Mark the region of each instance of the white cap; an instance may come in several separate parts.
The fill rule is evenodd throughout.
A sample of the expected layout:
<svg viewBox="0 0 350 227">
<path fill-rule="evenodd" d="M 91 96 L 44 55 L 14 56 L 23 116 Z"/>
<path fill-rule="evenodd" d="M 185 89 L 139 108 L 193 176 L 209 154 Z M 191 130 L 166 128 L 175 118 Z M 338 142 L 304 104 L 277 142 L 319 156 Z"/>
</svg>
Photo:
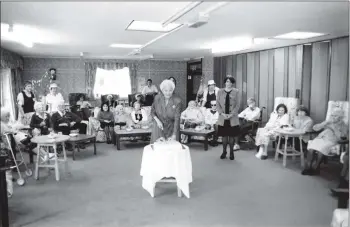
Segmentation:
<svg viewBox="0 0 350 227">
<path fill-rule="evenodd" d="M 213 81 L 215 80 L 209 80 L 208 82 L 208 86 L 212 85 L 216 85 L 217 84 Z"/>
<path fill-rule="evenodd" d="M 50 84 L 49 88 L 51 89 L 52 88 L 56 87 L 57 88 L 58 87 L 56 83 L 51 83 L 53 84 Z"/>
</svg>

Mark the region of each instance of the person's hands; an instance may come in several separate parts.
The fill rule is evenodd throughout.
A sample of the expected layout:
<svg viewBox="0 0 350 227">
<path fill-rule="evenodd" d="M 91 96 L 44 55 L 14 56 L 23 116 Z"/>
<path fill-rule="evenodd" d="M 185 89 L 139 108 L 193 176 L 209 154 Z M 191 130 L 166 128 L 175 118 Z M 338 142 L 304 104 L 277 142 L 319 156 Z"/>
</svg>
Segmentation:
<svg viewBox="0 0 350 227">
<path fill-rule="evenodd" d="M 161 137 L 157 139 L 156 142 L 165 142 L 166 141 L 164 137 Z"/>
<path fill-rule="evenodd" d="M 158 127 L 162 130 L 164 129 L 163 126 L 162 122 L 158 119 L 156 121 Z"/>
<path fill-rule="evenodd" d="M 176 135 L 172 135 L 172 136 L 168 138 L 168 141 L 175 141 L 176 139 Z"/>
<path fill-rule="evenodd" d="M 66 123 L 63 123 L 59 124 L 59 126 L 68 126 L 68 124 Z"/>
<path fill-rule="evenodd" d="M 77 123 L 73 121 L 74 122 L 69 123 L 72 125 L 70 126 L 73 126 Z"/>
<path fill-rule="evenodd" d="M 40 126 L 45 126 L 46 125 L 44 121 L 43 120 L 40 124 Z"/>
</svg>

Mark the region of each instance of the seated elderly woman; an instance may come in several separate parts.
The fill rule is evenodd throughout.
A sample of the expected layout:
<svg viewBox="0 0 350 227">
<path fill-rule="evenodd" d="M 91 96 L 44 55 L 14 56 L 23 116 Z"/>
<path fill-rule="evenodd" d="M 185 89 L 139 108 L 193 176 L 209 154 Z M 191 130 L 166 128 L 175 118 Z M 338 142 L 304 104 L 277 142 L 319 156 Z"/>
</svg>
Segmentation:
<svg viewBox="0 0 350 227">
<path fill-rule="evenodd" d="M 188 103 L 188 107 L 181 113 L 181 118 L 180 116 L 181 122 L 182 125 L 183 123 L 184 127 L 185 128 L 194 128 L 198 125 L 200 125 L 204 123 L 204 116 L 201 111 L 197 106 L 196 102 L 192 100 Z"/>
<path fill-rule="evenodd" d="M 134 105 L 134 111 L 133 109 L 131 113 L 131 117 L 133 124 L 133 126 L 136 128 L 141 128 L 142 124 L 145 124 L 147 121 L 148 120 L 147 115 L 144 109 L 141 108 L 141 103 L 137 102 L 135 102 Z"/>
<path fill-rule="evenodd" d="M 10 114 L 9 110 L 5 108 L 1 108 L 1 119 L 0 123 L 1 131 L 1 135 L 3 135 L 5 133 L 9 133 L 12 135 L 15 142 L 17 144 L 29 145 L 31 137 L 28 134 L 21 131 L 19 130 L 24 127 L 24 125 L 18 124 L 11 122 L 10 121 Z M 7 141 L 5 140 L 3 139 L 3 141 Z"/>
<path fill-rule="evenodd" d="M 45 112 L 46 106 L 44 103 L 40 102 L 36 102 L 34 106 L 35 113 L 33 114 L 30 123 L 30 127 L 35 130 L 33 130 L 33 134 L 34 136 L 41 135 L 48 135 L 52 129 L 51 124 L 51 119 L 49 114 Z"/>
<path fill-rule="evenodd" d="M 312 130 L 313 124 L 314 124 L 312 119 L 309 116 L 309 112 L 307 108 L 304 106 L 302 105 L 298 107 L 297 111 L 297 115 L 294 119 L 292 125 L 293 128 L 302 130 L 305 132 L 311 132 Z M 308 139 L 309 141 L 308 135 L 304 135 L 302 138 L 302 142 L 301 146 L 306 147 L 307 145 Z M 295 140 L 295 149 L 299 151 L 300 150 L 300 140 Z"/>
<path fill-rule="evenodd" d="M 343 109 L 335 108 L 331 114 L 329 120 L 325 120 L 325 121 L 319 124 L 314 125 L 313 128 L 315 131 L 319 131 L 324 130 L 314 139 L 309 141 L 307 149 L 308 149 L 307 159 L 305 163 L 305 167 L 303 171 L 302 170 L 302 175 L 314 175 L 319 174 L 320 170 L 320 165 L 323 160 L 325 156 L 329 156 L 332 155 L 331 148 L 335 146 L 341 138 L 348 136 L 348 126 L 344 124 L 343 120 L 344 116 Z M 314 156 L 315 152 L 317 155 L 317 161 L 315 166 L 313 168 Z"/>
<path fill-rule="evenodd" d="M 126 126 L 128 122 L 129 116 L 128 118 L 128 114 L 125 113 L 124 108 L 122 105 L 117 105 L 115 109 L 114 119 L 115 123 L 116 126 L 121 127 Z"/>
<path fill-rule="evenodd" d="M 267 159 L 267 150 L 270 140 L 275 140 L 277 136 L 277 131 L 278 129 L 289 125 L 289 115 L 286 113 L 288 112 L 287 108 L 284 104 L 280 104 L 276 107 L 275 111 L 271 113 L 269 121 L 267 123 L 264 128 L 260 128 L 258 129 L 255 141 L 257 146 L 259 147 L 259 151 L 256 155 L 257 158 L 263 160 Z"/>
<path fill-rule="evenodd" d="M 109 144 L 112 142 L 114 130 L 114 116 L 112 112 L 110 112 L 110 107 L 107 103 L 103 103 L 99 112 L 97 116 L 97 120 L 100 122 L 100 126 L 105 132 L 107 139 L 107 143 Z"/>
</svg>

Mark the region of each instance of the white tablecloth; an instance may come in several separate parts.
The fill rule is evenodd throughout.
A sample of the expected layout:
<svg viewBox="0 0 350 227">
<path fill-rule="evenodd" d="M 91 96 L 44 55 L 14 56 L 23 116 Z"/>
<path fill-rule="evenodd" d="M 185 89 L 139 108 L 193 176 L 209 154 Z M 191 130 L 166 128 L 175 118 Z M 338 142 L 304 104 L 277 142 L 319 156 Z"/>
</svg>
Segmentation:
<svg viewBox="0 0 350 227">
<path fill-rule="evenodd" d="M 333 213 L 332 221 L 331 223 L 331 227 L 348 227 L 349 217 L 349 210 L 347 209 L 335 209 Z"/>
<path fill-rule="evenodd" d="M 175 149 L 156 149 L 154 145 L 147 145 L 144 149 L 142 159 L 140 175 L 143 177 L 142 182 L 142 187 L 149 192 L 152 197 L 154 197 L 154 188 L 156 184 L 160 180 L 165 177 L 173 177 L 176 179 L 177 187 L 180 188 L 187 198 L 189 198 L 189 185 L 192 181 L 192 164 L 189 149 L 187 146 L 183 145 L 183 148 L 174 150 Z"/>
</svg>

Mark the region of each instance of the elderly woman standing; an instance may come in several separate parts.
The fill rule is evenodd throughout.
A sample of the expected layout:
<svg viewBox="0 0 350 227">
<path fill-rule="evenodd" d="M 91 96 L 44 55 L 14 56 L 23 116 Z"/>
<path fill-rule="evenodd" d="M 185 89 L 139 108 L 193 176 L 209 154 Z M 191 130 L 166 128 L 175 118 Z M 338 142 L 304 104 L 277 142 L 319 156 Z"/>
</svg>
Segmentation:
<svg viewBox="0 0 350 227">
<path fill-rule="evenodd" d="M 240 105 L 240 97 L 239 90 L 233 87 L 235 83 L 235 79 L 232 77 L 226 77 L 224 81 L 225 81 L 225 88 L 219 90 L 217 96 L 217 112 L 219 113 L 219 117 L 217 122 L 218 128 L 218 136 L 222 136 L 223 148 L 223 152 L 220 157 L 221 159 L 225 159 L 227 154 L 227 145 L 230 144 L 230 160 L 234 160 L 234 150 L 239 149 L 237 145 L 234 146 L 235 139 L 239 134 L 239 128 L 240 130 L 239 124 L 238 113 Z"/>
<path fill-rule="evenodd" d="M 32 83 L 30 82 L 25 82 L 24 86 L 24 90 L 19 93 L 17 97 L 18 108 L 19 110 L 19 114 L 18 118 L 21 123 L 25 125 L 29 125 L 30 119 L 34 112 L 34 104 L 36 100 L 35 99 L 34 93 L 32 91 Z"/>
<path fill-rule="evenodd" d="M 64 99 L 61 93 L 58 92 L 58 87 L 56 83 L 51 83 L 49 87 L 50 92 L 51 93 L 47 94 L 45 101 L 47 102 L 45 103 L 49 105 L 49 112 L 52 113 L 57 112 L 59 104 L 64 103 Z"/>
<path fill-rule="evenodd" d="M 309 141 L 307 149 L 308 149 L 307 159 L 305 164 L 305 168 L 302 172 L 302 175 L 312 175 L 319 174 L 320 169 L 320 165 L 325 155 L 326 156 L 332 155 L 332 151 L 331 148 L 335 146 L 342 137 L 346 137 L 348 134 L 348 126 L 344 124 L 343 120 L 344 116 L 344 113 L 342 109 L 337 108 L 333 110 L 329 119 L 319 124 L 314 125 L 313 128 L 315 131 L 319 131 L 324 130 L 314 139 Z M 312 165 L 315 151 L 318 155 L 316 165 L 313 169 Z"/>
<path fill-rule="evenodd" d="M 282 127 L 290 125 L 289 124 L 289 117 L 287 107 L 283 104 L 279 104 L 274 112 L 271 113 L 269 121 L 267 123 L 264 128 L 259 128 L 257 132 L 255 141 L 256 145 L 259 149 L 258 153 L 256 154 L 256 158 L 264 160 L 267 159 L 267 150 L 270 140 L 275 140 L 278 134 L 276 131 Z"/>
<path fill-rule="evenodd" d="M 109 106 L 110 110 L 114 110 L 114 109 L 117 105 L 118 104 L 117 101 L 116 102 L 113 98 L 113 95 L 109 94 L 108 96 L 107 94 L 107 101 L 105 103 Z"/>
<path fill-rule="evenodd" d="M 151 109 L 151 115 L 154 120 L 154 123 L 152 127 L 151 144 L 158 140 L 164 140 L 166 139 L 179 141 L 180 118 L 181 112 L 181 99 L 173 95 L 175 85 L 172 81 L 168 79 L 163 81 L 160 85 L 160 89 L 162 93 L 156 95 Z"/>
</svg>

